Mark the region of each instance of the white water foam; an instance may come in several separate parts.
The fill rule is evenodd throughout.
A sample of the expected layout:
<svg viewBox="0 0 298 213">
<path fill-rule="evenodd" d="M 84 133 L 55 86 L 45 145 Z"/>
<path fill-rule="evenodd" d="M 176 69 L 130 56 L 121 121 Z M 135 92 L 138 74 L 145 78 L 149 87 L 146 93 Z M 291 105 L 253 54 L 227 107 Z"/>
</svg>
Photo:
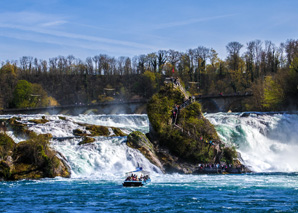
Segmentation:
<svg viewBox="0 0 298 213">
<path fill-rule="evenodd" d="M 107 179 L 116 178 L 120 176 L 123 177 L 124 173 L 128 171 L 133 171 L 138 165 L 142 166 L 145 170 L 157 173 L 161 173 L 159 169 L 148 161 L 139 151 L 127 147 L 125 142 L 126 138 L 124 137 L 109 138 L 105 137 L 97 137 L 95 142 L 91 144 L 82 145 L 78 145 L 79 140 L 75 139 L 64 141 L 53 141 L 53 147 L 58 151 L 62 153 L 67 159 L 72 169 L 72 178 L 94 178 Z"/>
<path fill-rule="evenodd" d="M 78 123 L 83 123 L 107 126 L 119 127 L 123 132 L 130 133 L 131 131 L 138 130 L 145 133 L 149 131 L 149 126 L 148 117 L 145 115 L 91 115 L 69 116 L 63 116 L 63 119 L 57 115 L 46 116 L 44 115 L 19 115 L 21 122 L 25 123 L 29 126 L 29 129 L 39 134 L 51 133 L 54 138 L 51 142 L 51 146 L 62 154 L 67 159 L 72 171 L 71 177 L 73 178 L 112 179 L 123 179 L 124 172 L 133 171 L 138 166 L 142 166 L 146 170 L 152 173 L 161 173 L 160 169 L 151 163 L 137 150 L 129 148 L 126 144 L 126 137 L 95 137 L 95 142 L 83 145 L 77 145 L 83 138 L 75 138 L 72 130 L 85 128 Z M 29 120 L 34 119 L 40 119 L 44 116 L 49 122 L 42 124 L 35 124 Z M 17 142 L 24 139 L 15 138 Z M 8 118 L 11 116 L 7 116 L 4 118 Z M 67 139 L 60 140 L 65 137 Z"/>
<path fill-rule="evenodd" d="M 253 113 L 246 117 L 241 117 L 241 114 L 217 113 L 215 114 L 207 114 L 206 118 L 210 120 L 215 126 L 219 135 L 224 142 L 236 146 L 242 157 L 244 164 L 248 165 L 254 172 L 298 172 L 298 130 L 298 114 L 276 114 L 272 115 L 262 114 L 253 114 Z"/>
<path fill-rule="evenodd" d="M 215 126 L 219 135 L 224 142 L 236 146 L 242 157 L 245 164 L 249 166 L 254 172 L 298 172 L 297 156 L 298 150 L 298 115 L 282 114 L 269 115 L 263 114 L 264 115 L 251 114 L 246 117 L 241 117 L 240 114 L 233 114 L 218 113 L 214 114 L 207 114 L 206 118 L 210 120 Z M 94 143 L 86 145 L 78 145 L 81 139 L 76 138 L 60 141 L 56 139 L 52 140 L 52 147 L 63 154 L 67 158 L 72 170 L 72 178 L 98 178 L 102 179 L 122 176 L 127 171 L 133 170 L 138 164 L 153 173 L 160 173 L 160 170 L 149 162 L 139 151 L 127 147 L 125 143 L 126 137 L 96 137 Z M 42 124 L 35 124 L 29 121 L 32 119 L 40 119 L 43 115 L 18 115 L 24 123 L 31 125 L 30 129 L 40 134 L 51 133 L 55 138 L 64 137 L 73 137 L 73 130 L 77 128 L 83 128 L 77 123 L 84 123 L 118 127 L 127 133 L 135 130 L 139 130 L 145 133 L 149 131 L 149 123 L 146 115 L 94 115 L 64 116 L 65 120 L 57 115 L 46 116 L 49 122 Z M 19 138 L 14 138 L 17 143 L 23 139 Z M 5 115 L 0 118 L 6 118 L 13 117 Z"/>
</svg>

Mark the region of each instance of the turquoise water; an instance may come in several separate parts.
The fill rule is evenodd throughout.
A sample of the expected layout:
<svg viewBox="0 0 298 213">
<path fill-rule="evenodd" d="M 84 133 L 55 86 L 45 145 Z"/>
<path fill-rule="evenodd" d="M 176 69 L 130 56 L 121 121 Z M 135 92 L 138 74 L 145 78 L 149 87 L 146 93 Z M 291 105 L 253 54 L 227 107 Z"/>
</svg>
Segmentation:
<svg viewBox="0 0 298 213">
<path fill-rule="evenodd" d="M 236 147 L 242 158 L 242 162 L 250 168 L 255 173 L 236 175 L 163 175 L 157 167 L 153 165 L 138 151 L 126 146 L 126 137 L 95 137 L 95 142 L 91 144 L 80 146 L 78 138 L 63 140 L 51 140 L 51 146 L 65 156 L 71 169 L 72 174 L 70 179 L 57 178 L 32 181 L 0 182 L 0 212 L 143 212 L 298 212 L 298 131 L 298 114 L 253 114 L 244 117 L 239 114 L 232 114 L 219 113 L 215 114 L 207 114 L 206 118 L 214 124 L 219 135 L 224 142 Z M 30 124 L 30 129 L 40 134 L 45 133 L 50 133 L 56 138 L 66 138 L 73 137 L 73 129 L 82 128 L 78 123 L 85 123 L 118 127 L 128 134 L 136 129 L 145 133 L 149 131 L 149 122 L 146 115 L 92 115 L 66 116 L 65 120 L 53 115 L 45 117 L 50 121 L 45 124 L 36 124 L 30 123 L 30 119 L 38 119 L 43 115 L 19 115 L 24 123 Z M 139 165 L 151 173 L 152 182 L 144 187 L 136 188 L 126 188 L 122 187 L 125 172 L 134 170 Z M 17 143 L 24 139 L 14 137 L 12 133 L 8 132 Z M 0 118 L 10 118 L 9 114 Z"/>
<path fill-rule="evenodd" d="M 144 187 L 132 188 L 128 188 L 122 187 L 120 178 L 110 181 L 106 180 L 70 179 L 62 179 L 30 181 L 4 182 L 0 183 L 0 205 L 2 212 L 112 212 L 200 212 L 282 212 L 298 212 L 298 176 L 295 172 L 290 174 L 261 174 L 239 175 L 160 175 L 153 177 L 152 183 Z"/>
</svg>

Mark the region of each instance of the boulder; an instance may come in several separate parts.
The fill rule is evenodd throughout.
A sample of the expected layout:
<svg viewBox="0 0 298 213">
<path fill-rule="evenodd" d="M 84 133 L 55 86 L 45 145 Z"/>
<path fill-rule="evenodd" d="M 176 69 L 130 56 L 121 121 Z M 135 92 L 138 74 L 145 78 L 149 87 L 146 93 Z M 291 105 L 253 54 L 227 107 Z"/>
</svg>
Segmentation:
<svg viewBox="0 0 298 213">
<path fill-rule="evenodd" d="M 153 146 L 150 147 L 146 146 L 149 142 L 144 143 L 143 136 L 139 138 L 138 146 L 135 145 L 140 151 L 141 147 L 148 147 L 147 150 L 150 150 L 150 153 L 155 153 L 163 167 L 164 171 L 168 173 L 176 172 L 188 174 L 195 173 L 198 168 L 198 164 L 203 163 L 209 164 L 220 163 L 223 157 L 222 143 L 220 140 L 214 127 L 204 116 L 201 109 L 201 105 L 197 102 L 194 102 L 187 98 L 185 91 L 181 86 L 173 87 L 169 85 L 165 85 L 160 91 L 152 96 L 147 105 L 147 111 L 150 124 L 150 130 L 148 136 Z M 233 157 L 235 156 L 236 150 L 225 147 L 224 161 L 228 163 L 233 163 Z M 173 116 L 174 105 L 180 106 L 176 116 Z"/>
<path fill-rule="evenodd" d="M 16 144 L 9 136 L 4 133 L 0 133 L 0 180 L 9 180 L 32 179 L 38 179 L 48 177 L 52 178 L 57 176 L 66 177 L 70 177 L 70 169 L 67 164 L 65 160 L 56 151 L 52 150 L 49 146 L 49 141 L 52 136 L 50 134 L 40 135 L 35 134 L 31 133 L 29 139 L 20 143 Z"/>
<path fill-rule="evenodd" d="M 132 148 L 137 149 L 153 164 L 160 168 L 162 172 L 163 170 L 164 172 L 164 168 L 156 154 L 155 151 L 153 144 L 150 141 L 146 136 L 146 135 L 139 131 L 135 131 L 128 135 L 127 140 L 127 145 Z"/>
</svg>

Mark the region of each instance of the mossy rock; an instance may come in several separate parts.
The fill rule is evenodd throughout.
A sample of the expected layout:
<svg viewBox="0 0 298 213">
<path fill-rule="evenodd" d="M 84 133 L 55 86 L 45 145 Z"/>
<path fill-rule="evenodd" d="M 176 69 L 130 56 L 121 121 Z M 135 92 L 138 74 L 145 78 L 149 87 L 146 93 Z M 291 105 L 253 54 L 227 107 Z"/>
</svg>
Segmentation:
<svg viewBox="0 0 298 213">
<path fill-rule="evenodd" d="M 123 133 L 121 129 L 120 128 L 112 127 L 111 128 L 113 131 L 115 136 L 124 137 L 122 136 L 127 136 L 127 134 Z"/>
<path fill-rule="evenodd" d="M 91 134 L 87 134 L 86 131 L 79 129 L 75 129 L 73 132 L 74 135 L 83 137 L 84 136 L 109 136 L 110 134 L 109 128 L 104 126 L 97 125 L 81 124 L 81 126 L 85 126 L 86 128 L 90 133 Z"/>
<path fill-rule="evenodd" d="M 112 136 L 118 136 L 122 137 L 128 135 L 124 133 L 123 133 L 120 128 L 112 127 L 108 127 L 99 125 L 80 124 L 79 124 L 80 125 L 85 127 L 90 133 L 91 134 L 87 134 L 86 131 L 79 129 L 75 129 L 73 132 L 74 135 L 83 137 L 90 136 L 107 136 L 105 137 Z M 112 135 L 109 129 L 109 128 L 113 131 L 114 135 L 113 133 Z"/>
<path fill-rule="evenodd" d="M 33 164 L 37 166 L 41 166 L 44 162 L 46 157 L 46 153 L 49 149 L 48 144 L 49 146 L 49 140 L 47 136 L 39 135 L 34 135 L 36 136 L 31 135 L 31 137 L 29 140 L 23 141 L 17 144 L 16 149 L 14 153 L 14 159 L 17 159 L 17 162 L 20 162 L 28 164 Z"/>
<path fill-rule="evenodd" d="M 1 179 L 6 180 L 10 179 L 11 175 L 11 169 L 8 163 L 7 163 L 4 160 L 0 161 L 0 181 Z"/>
<path fill-rule="evenodd" d="M 162 164 L 156 154 L 155 151 L 153 144 L 150 141 L 142 132 L 138 131 L 134 131 L 127 136 L 127 145 L 132 148 L 137 149 L 152 163 L 158 167 L 163 171 L 164 171 Z"/>
<path fill-rule="evenodd" d="M 59 159 L 56 155 L 57 153 L 49 147 L 49 141 L 53 136 L 50 134 L 44 134 L 38 135 L 34 132 L 30 132 L 29 136 L 28 134 L 29 139 L 16 144 L 10 137 L 3 133 L 0 133 L 0 153 L 1 157 L 0 162 L 0 180 L 5 180 L 36 179 L 48 177 L 57 177 L 55 176 L 70 177 L 70 169 L 63 160 Z"/>
<path fill-rule="evenodd" d="M 0 159 L 2 159 L 6 158 L 7 155 L 11 155 L 16 145 L 16 144 L 9 136 L 4 133 L 0 133 Z"/>
<path fill-rule="evenodd" d="M 139 149 L 142 147 L 143 147 L 151 151 L 152 152 L 154 152 L 154 148 L 152 144 L 148 138 L 147 139 L 146 135 L 139 131 L 135 131 L 131 133 L 127 136 L 127 145 L 132 148 Z"/>
<path fill-rule="evenodd" d="M 44 124 L 50 121 L 48 120 L 43 117 L 42 119 L 33 119 L 28 121 L 35 123 L 36 124 Z"/>
<path fill-rule="evenodd" d="M 27 125 L 20 122 L 21 119 L 19 118 L 14 117 L 9 119 L 6 122 L 9 129 L 11 129 L 16 136 L 26 137 L 30 137 L 30 134 L 34 132 L 30 130 L 29 131 Z"/>
<path fill-rule="evenodd" d="M 235 148 L 236 147 L 224 147 L 223 152 L 223 158 L 220 160 L 227 163 L 228 164 L 234 165 L 235 164 L 239 164 L 238 160 L 236 159 L 237 157 L 237 152 Z"/>
<path fill-rule="evenodd" d="M 38 166 L 34 165 L 35 164 L 22 163 L 18 163 L 14 165 L 16 166 L 12 172 L 10 179 L 13 180 L 30 179 L 39 179 L 44 177 L 43 172 L 43 171 L 38 169 Z"/>
<path fill-rule="evenodd" d="M 169 149 L 169 151 L 180 159 L 193 164 L 200 163 L 207 163 L 212 162 L 215 157 L 216 152 L 214 147 L 204 142 L 206 140 L 219 141 L 219 138 L 213 125 L 206 119 L 204 117 L 201 110 L 201 105 L 195 102 L 190 104 L 186 107 L 180 109 L 176 123 L 173 125 L 171 119 L 172 115 L 172 111 L 175 104 L 180 105 L 187 99 L 182 92 L 177 88 L 173 88 L 169 86 L 165 86 L 156 94 L 152 97 L 147 106 L 148 116 L 151 124 L 158 137 L 158 143 L 165 148 Z M 204 141 L 199 139 L 204 137 Z"/>
<path fill-rule="evenodd" d="M 82 136 L 87 136 L 87 133 L 84 131 L 80 129 L 76 129 L 72 131 L 74 132 L 72 133 L 76 136 L 79 136 L 84 137 Z"/>
<path fill-rule="evenodd" d="M 80 145 L 92 143 L 96 140 L 95 139 L 90 137 L 84 137 L 82 141 L 77 144 Z"/>
<path fill-rule="evenodd" d="M 31 138 L 26 141 L 23 141 L 17 144 L 13 157 L 15 160 L 15 168 L 12 174 L 14 180 L 26 178 L 27 179 L 35 179 L 47 177 L 54 177 L 56 176 L 69 177 L 69 173 L 68 169 L 60 159 L 56 156 L 56 152 L 49 147 L 49 140 L 51 136 L 49 133 L 44 135 L 31 135 Z"/>
<path fill-rule="evenodd" d="M 86 130 L 89 130 L 91 132 L 91 136 L 109 136 L 110 134 L 110 132 L 108 128 L 109 127 L 97 125 L 86 125 Z"/>
</svg>

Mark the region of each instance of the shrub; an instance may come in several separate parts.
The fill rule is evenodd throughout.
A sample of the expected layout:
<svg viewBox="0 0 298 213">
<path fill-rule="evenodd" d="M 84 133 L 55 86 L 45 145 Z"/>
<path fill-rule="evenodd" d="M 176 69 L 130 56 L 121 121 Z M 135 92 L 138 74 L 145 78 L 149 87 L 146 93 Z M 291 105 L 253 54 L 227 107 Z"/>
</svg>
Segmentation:
<svg viewBox="0 0 298 213">
<path fill-rule="evenodd" d="M 7 156 L 9 152 L 14 150 L 15 144 L 15 143 L 9 136 L 4 133 L 0 133 L 0 159 L 4 159 Z"/>
</svg>

